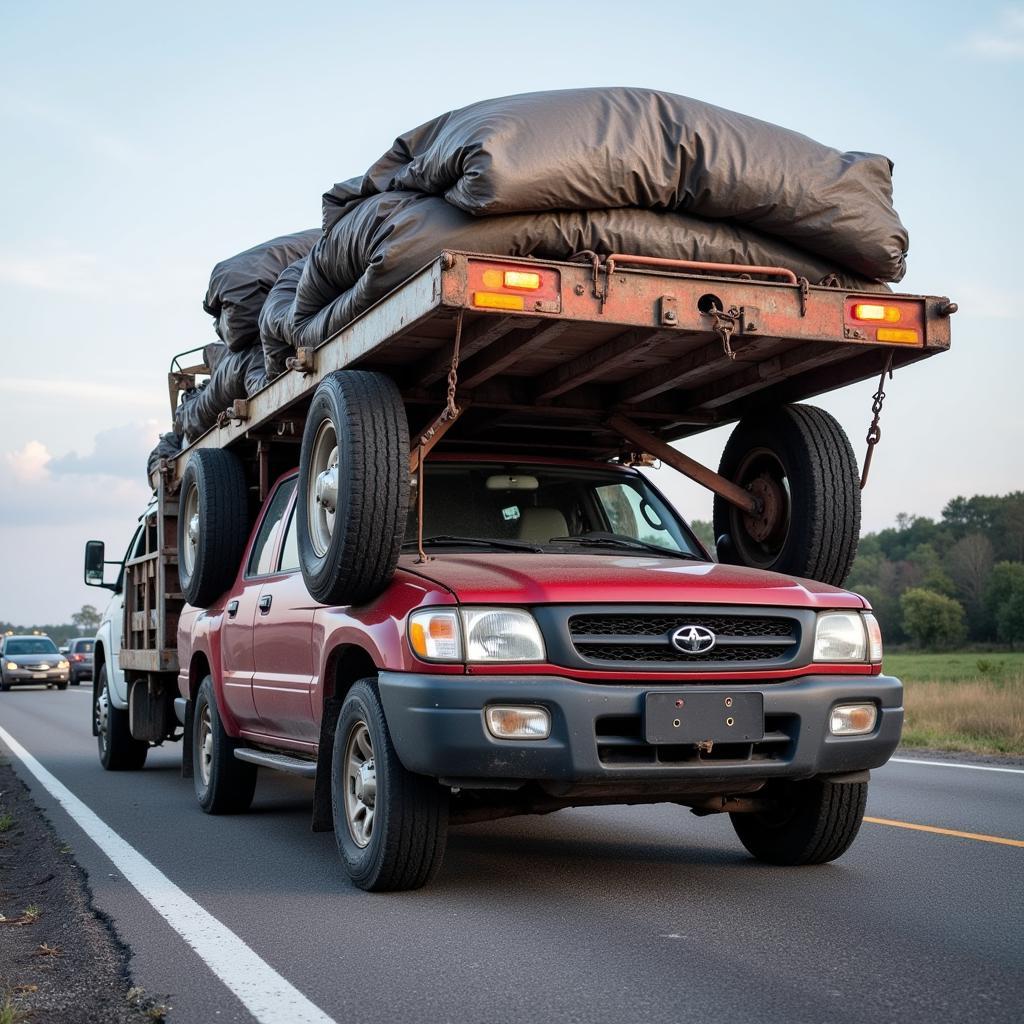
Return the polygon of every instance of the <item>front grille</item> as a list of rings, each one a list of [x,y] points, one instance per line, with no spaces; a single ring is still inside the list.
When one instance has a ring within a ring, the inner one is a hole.
[[[607,613],[574,615],[569,618],[569,635],[576,653],[585,660],[610,665],[633,664],[683,666],[689,664],[705,666],[762,663],[782,664],[790,662],[797,654],[800,644],[800,624],[797,619],[784,616],[688,614],[684,612],[668,614]],[[701,626],[715,634],[715,646],[706,652],[690,653],[677,649],[671,642],[672,633],[685,626]]]
[[[600,762],[611,767],[630,765],[639,766],[693,764],[713,762],[789,762],[794,755],[799,719],[791,715],[766,715],[764,738],[754,743],[717,743],[709,751],[700,749],[695,745],[655,745],[645,742],[643,731],[643,721],[640,715],[599,717],[595,723],[595,737]]]

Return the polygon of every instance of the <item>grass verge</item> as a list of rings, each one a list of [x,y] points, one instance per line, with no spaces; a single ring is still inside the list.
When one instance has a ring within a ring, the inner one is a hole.
[[[990,653],[955,652],[951,653],[902,653],[885,656],[884,670],[904,681],[906,716],[902,741],[904,746],[988,754],[1024,755],[1024,652]]]

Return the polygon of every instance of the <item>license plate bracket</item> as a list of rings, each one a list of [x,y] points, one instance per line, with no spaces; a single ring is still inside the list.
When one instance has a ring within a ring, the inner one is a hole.
[[[645,697],[644,720],[645,740],[652,744],[748,743],[761,741],[764,736],[763,693],[723,690],[690,690],[665,692],[648,692]]]

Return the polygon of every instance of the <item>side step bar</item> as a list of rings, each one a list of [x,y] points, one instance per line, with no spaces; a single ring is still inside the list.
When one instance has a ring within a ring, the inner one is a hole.
[[[247,748],[236,748],[233,755],[240,760],[307,778],[314,778],[316,774],[316,763],[312,761],[277,753],[273,753]]]

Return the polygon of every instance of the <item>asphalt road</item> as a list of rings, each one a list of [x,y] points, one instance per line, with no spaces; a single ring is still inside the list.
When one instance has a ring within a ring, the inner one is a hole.
[[[700,819],[674,806],[584,809],[457,828],[452,834],[444,867],[435,884],[417,893],[368,895],[350,885],[338,860],[332,835],[309,832],[311,783],[263,770],[251,814],[215,819],[198,811],[190,782],[179,778],[180,746],[153,751],[143,773],[103,773],[89,729],[89,685],[63,692],[21,688],[0,696],[0,725],[115,831],[335,1021],[382,1022],[729,1022],[1019,1021],[1024,1003],[1024,848],[867,822],[850,852],[832,866],[791,869],[764,867],[747,858],[724,815]],[[170,1022],[253,1021],[252,1015],[15,758],[15,767],[88,874],[95,901],[131,948],[134,982],[171,1004]],[[997,837],[1024,840],[1024,775],[892,762],[872,776],[868,816]]]

